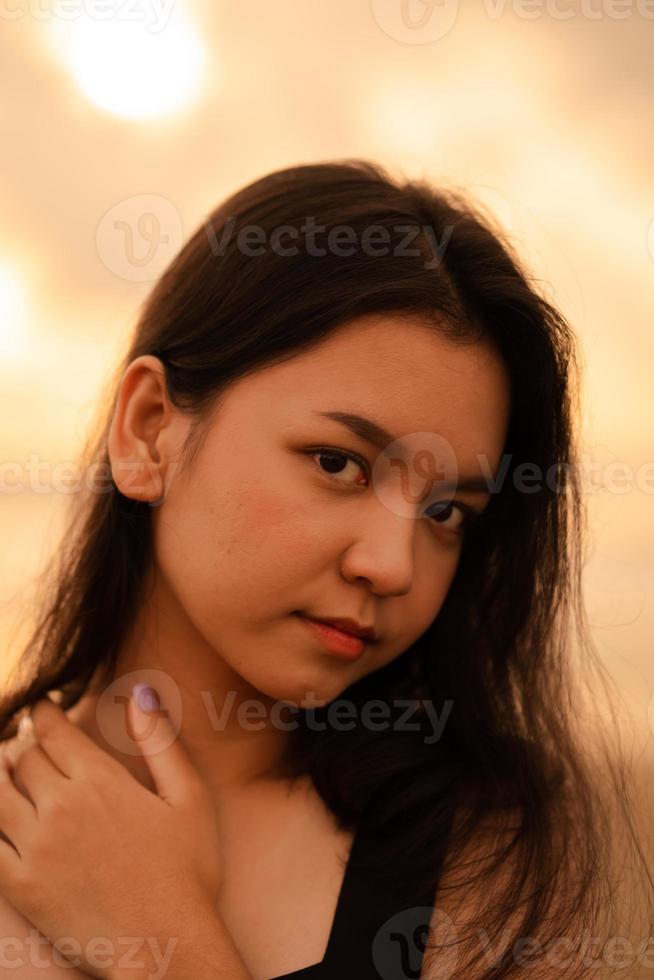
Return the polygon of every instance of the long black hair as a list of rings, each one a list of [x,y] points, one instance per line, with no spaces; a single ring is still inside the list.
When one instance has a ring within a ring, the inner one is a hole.
[[[509,462],[501,487],[466,538],[454,580],[434,622],[415,644],[391,663],[353,684],[343,695],[353,701],[415,699],[420,729],[354,727],[350,732],[302,724],[289,743],[290,772],[309,775],[342,826],[364,825],[384,841],[418,895],[436,883],[436,854],[449,827],[451,856],[462,852],[491,821],[496,830],[477,880],[489,879],[511,859],[515,868],[503,893],[478,906],[475,922],[498,936],[509,913],[523,908],[519,934],[544,938],[598,926],[611,930],[612,886],[613,811],[631,815],[624,772],[607,749],[601,779],[580,735],[573,651],[588,652],[583,664],[594,666],[581,597],[585,514],[575,435],[580,364],[574,336],[563,316],[540,292],[492,217],[458,191],[390,177],[379,165],[355,160],[294,167],[270,174],[235,193],[205,219],[154,286],[141,311],[129,348],[110,381],[82,462],[101,476],[111,471],[106,443],[120,375],[134,358],[149,353],[163,362],[170,400],[193,419],[182,467],[190,466],[207,429],[202,426],[222,393],[241,376],[306,349],[358,315],[386,312],[398,315],[398,344],[403,344],[402,315],[417,315],[456,343],[490,340],[503,359],[510,379],[510,418],[504,453]],[[76,499],[65,535],[44,575],[43,607],[2,702],[0,728],[5,739],[15,734],[17,713],[50,691],[60,692],[63,709],[73,706],[96,679],[111,680],[118,654],[143,599],[143,584],[152,559],[151,507],[126,497],[113,485]],[[439,740],[426,739],[425,703],[431,701],[438,715],[452,707]],[[538,492],[521,493],[515,475],[526,462],[544,477]],[[509,953],[482,975],[488,978],[510,977],[518,967]],[[281,227],[287,229],[284,247],[264,246]],[[350,231],[324,248],[326,239],[340,225]],[[600,793],[612,787],[612,805],[604,804]],[[259,237],[243,237],[251,225]]]

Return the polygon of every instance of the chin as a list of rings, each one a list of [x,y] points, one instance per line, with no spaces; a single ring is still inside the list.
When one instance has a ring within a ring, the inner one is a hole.
[[[353,678],[335,677],[329,677],[316,671],[309,676],[309,672],[304,672],[303,676],[287,677],[280,677],[271,683],[270,677],[256,685],[261,694],[274,701],[296,705],[301,709],[307,709],[313,706],[322,706],[328,704],[335,699],[353,682]],[[283,718],[288,717],[285,712]]]

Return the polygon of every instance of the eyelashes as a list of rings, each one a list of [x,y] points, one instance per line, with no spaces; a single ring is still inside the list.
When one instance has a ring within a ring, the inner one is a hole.
[[[481,516],[479,512],[467,504],[460,501],[448,500],[442,500],[429,506],[425,514],[435,523],[452,531],[456,534],[460,534],[466,530]],[[327,458],[345,463],[352,462],[361,468],[367,475],[368,467],[366,462],[355,454],[349,451],[323,447],[319,447],[308,451],[306,454],[314,459],[318,457]],[[461,519],[457,527],[448,527],[443,520],[436,520],[445,514],[446,521],[451,516],[453,509],[459,511]],[[337,479],[338,474],[325,470],[320,464],[315,463],[321,473],[337,483],[347,484]],[[359,486],[362,484],[358,482],[350,485]]]

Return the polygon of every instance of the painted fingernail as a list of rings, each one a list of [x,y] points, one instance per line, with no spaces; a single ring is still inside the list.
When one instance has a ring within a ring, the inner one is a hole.
[[[133,695],[136,700],[139,707],[146,712],[152,712],[157,710],[160,706],[160,702],[156,691],[149,685],[145,683],[139,683],[133,686]]]

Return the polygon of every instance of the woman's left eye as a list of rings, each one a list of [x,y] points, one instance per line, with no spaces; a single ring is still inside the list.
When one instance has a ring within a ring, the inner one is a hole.
[[[457,533],[463,532],[470,523],[478,516],[475,510],[467,505],[450,500],[443,500],[430,505],[425,512],[425,515],[444,527]],[[364,462],[353,455],[342,451],[330,450],[316,450],[310,453],[313,458],[321,458],[329,461],[326,468],[319,464],[321,470],[331,477],[335,478],[343,472],[344,467],[351,463],[365,473],[367,468]],[[454,511],[459,513],[452,524],[445,523],[452,518]],[[355,481],[354,485],[360,485],[361,481]]]
[[[441,524],[458,533],[466,529],[476,516],[475,511],[465,505],[451,501],[444,500],[431,505],[424,515],[433,518],[437,523]],[[454,525],[447,525],[445,522],[452,516],[453,508],[458,512],[458,517],[455,521]]]

